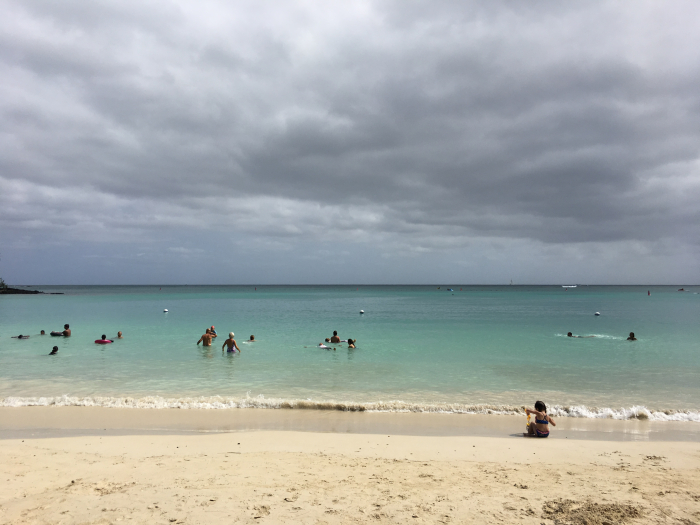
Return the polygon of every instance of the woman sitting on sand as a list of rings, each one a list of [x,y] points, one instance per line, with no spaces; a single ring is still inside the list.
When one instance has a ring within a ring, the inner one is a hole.
[[[528,437],[532,437],[545,438],[549,436],[549,423],[556,427],[556,424],[552,418],[547,415],[546,405],[541,401],[537,401],[535,404],[535,410],[524,408],[527,415],[534,414],[535,416],[535,422],[530,423],[528,427],[528,432],[524,435]]]

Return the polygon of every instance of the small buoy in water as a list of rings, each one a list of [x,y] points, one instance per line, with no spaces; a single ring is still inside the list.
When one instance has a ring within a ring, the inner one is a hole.
[[[595,315],[596,316],[600,316],[600,313],[599,312],[595,312],[594,316]]]
[[[164,313],[167,313],[168,311],[168,309],[164,309]]]
[[[359,314],[360,312],[360,314],[364,314],[364,310],[360,310]]]

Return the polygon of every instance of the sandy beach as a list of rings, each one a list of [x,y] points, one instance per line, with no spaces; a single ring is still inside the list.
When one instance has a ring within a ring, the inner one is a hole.
[[[113,411],[102,409],[38,407],[0,410],[0,468],[4,489],[0,498],[0,523],[260,523],[462,523],[562,523],[583,524],[628,523],[696,523],[700,521],[700,451],[699,441],[625,440],[620,423],[634,429],[636,422],[606,422],[615,432],[602,432],[599,422],[591,437],[575,439],[575,429],[590,423],[563,421],[561,433],[546,440],[516,438],[519,425],[500,437],[482,435],[445,435],[416,435],[417,421],[423,420],[425,433],[440,419],[416,413],[403,420],[414,435],[335,432],[311,413],[316,430],[234,430],[226,432],[205,431],[201,418],[215,417],[217,411]],[[140,427],[145,420],[163,418],[181,422],[177,430],[160,421],[158,430]],[[269,418],[294,416],[303,422],[306,415],[295,411],[263,411]],[[366,414],[340,414],[339,418],[362,420]],[[391,414],[372,414],[376,421],[391,420]],[[496,431],[501,432],[499,416],[482,416],[493,419]],[[111,418],[116,424],[97,429]],[[510,416],[509,422],[521,423],[521,419]],[[477,420],[462,418],[463,424]]]

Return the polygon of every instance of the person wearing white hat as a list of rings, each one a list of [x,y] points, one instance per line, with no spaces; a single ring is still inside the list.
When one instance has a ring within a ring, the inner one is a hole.
[[[229,335],[229,339],[225,340],[223,345],[222,346],[222,351],[223,353],[225,347],[228,347],[226,352],[235,352],[237,349],[240,354],[241,351],[236,342],[234,338],[234,333],[230,331]]]

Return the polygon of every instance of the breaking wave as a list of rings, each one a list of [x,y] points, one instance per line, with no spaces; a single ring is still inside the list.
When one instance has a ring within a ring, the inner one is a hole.
[[[326,410],[354,412],[392,412],[523,415],[523,408],[517,406],[488,404],[420,403],[397,401],[353,402],[275,399],[262,396],[237,398],[215,396],[211,397],[199,397],[165,398],[157,396],[133,397],[100,397],[96,396],[78,397],[64,395],[56,397],[8,397],[0,399],[0,407],[55,406],[79,406],[145,409],[184,409],[209,410],[254,408],[263,409]],[[685,421],[700,422],[700,410],[655,410],[642,406],[615,408],[588,407],[583,405],[562,406],[551,404],[548,411],[551,416],[597,419],[668,421]]]

